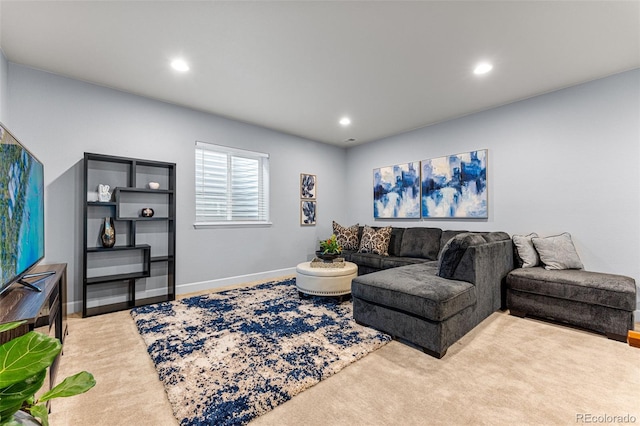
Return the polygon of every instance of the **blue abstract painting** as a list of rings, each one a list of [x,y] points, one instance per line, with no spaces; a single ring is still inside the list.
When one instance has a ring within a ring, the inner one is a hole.
[[[422,218],[488,218],[487,199],[487,149],[421,161]]]
[[[374,205],[374,218],[420,218],[420,192],[419,161],[409,163],[374,169],[374,187],[373,191]]]

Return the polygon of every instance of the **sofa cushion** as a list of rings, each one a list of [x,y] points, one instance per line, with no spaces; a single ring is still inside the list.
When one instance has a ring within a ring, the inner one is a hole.
[[[357,252],[350,250],[343,250],[341,254],[341,257],[345,259],[345,261],[352,261],[351,258],[354,253],[358,253]]]
[[[360,266],[377,269],[377,270],[382,269],[381,262],[382,260],[382,256],[376,254],[368,253],[352,252],[348,259],[345,257],[346,260],[355,263]]]
[[[486,243],[486,239],[479,233],[461,233],[449,240],[441,252],[438,261],[438,275],[443,278],[452,278],[463,256],[466,249],[471,246]]]
[[[441,235],[440,244],[440,254],[446,245],[452,238],[461,233],[465,233],[469,231],[461,230],[443,230]],[[439,253],[438,256],[439,258]]]
[[[544,264],[544,268],[548,270],[577,269],[584,269],[583,265],[576,251],[569,233],[564,233],[560,235],[543,238],[533,237],[532,240],[534,246],[540,257],[541,262]]]
[[[342,248],[344,250],[357,250],[359,247],[359,239],[358,232],[359,224],[356,223],[355,225],[348,227],[344,227],[333,220],[332,224],[333,228],[333,233],[336,237],[338,243]]]
[[[512,239],[516,249],[517,259],[517,263],[519,267],[526,268],[537,266],[540,264],[540,259],[538,253],[535,248],[532,241],[532,237],[538,237],[537,233],[532,233],[526,236],[518,235],[513,235]]]
[[[636,307],[636,289],[635,282],[632,278],[620,275],[609,274],[579,270],[546,270],[541,267],[516,269],[507,274],[507,285],[509,289],[513,290],[603,306],[630,311],[634,311]]]
[[[402,257],[407,257],[422,258],[432,260],[437,260],[440,247],[440,242],[442,230],[438,228],[418,227],[407,228],[404,232],[400,251],[398,255]]]
[[[480,232],[479,234],[483,236],[487,243],[506,240],[510,240],[511,238],[508,233],[500,231],[494,231],[490,232]]]
[[[365,225],[362,235],[358,252],[361,253],[371,253],[385,256],[389,256],[388,250],[392,227],[385,227],[377,229],[377,230]]]
[[[399,267],[418,263],[433,262],[423,258],[403,257],[391,256],[383,257],[381,261],[381,269],[386,269]]]
[[[437,262],[425,262],[381,271],[356,277],[352,282],[352,296],[369,302],[405,312],[434,321],[442,321],[454,315],[464,309],[476,303],[476,290],[474,285],[466,282],[441,278],[436,275],[437,267]]]
[[[403,240],[403,236],[406,228],[392,227],[389,244],[388,253],[391,256],[400,256],[401,245]]]

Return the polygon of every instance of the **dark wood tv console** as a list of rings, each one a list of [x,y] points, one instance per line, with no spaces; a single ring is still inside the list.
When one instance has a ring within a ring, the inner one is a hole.
[[[50,271],[55,273],[44,277],[36,277],[24,280],[28,282],[35,282],[41,293],[16,283],[0,297],[0,323],[6,323],[16,321],[26,320],[25,324],[17,328],[4,333],[0,333],[0,344],[33,330],[58,338],[64,344],[64,338],[68,332],[66,319],[67,315],[66,299],[67,285],[67,263],[62,264],[40,265],[29,272],[36,273]],[[55,378],[60,357],[58,356],[50,368],[49,373],[49,380],[42,389],[47,390],[55,385]]]

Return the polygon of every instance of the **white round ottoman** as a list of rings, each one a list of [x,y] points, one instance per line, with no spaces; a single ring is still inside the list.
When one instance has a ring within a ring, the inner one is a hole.
[[[344,267],[311,267],[311,262],[304,262],[297,265],[296,270],[296,287],[301,294],[320,296],[342,296],[351,294],[351,280],[357,276],[357,265],[350,262],[344,262]]]

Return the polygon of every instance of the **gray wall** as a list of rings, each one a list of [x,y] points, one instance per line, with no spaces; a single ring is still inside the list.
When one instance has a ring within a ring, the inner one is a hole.
[[[640,166],[640,69],[631,71],[381,140],[365,145],[350,148],[347,152],[348,219],[344,225],[355,223],[369,224],[373,223],[372,169],[393,164],[415,161],[486,148],[489,152],[489,220],[456,220],[380,221],[375,224],[396,224],[400,226],[435,226],[447,229],[498,230],[520,234],[535,231],[543,237],[567,231],[571,233],[585,267],[590,270],[630,275],[640,284]]]
[[[7,106],[8,102],[7,98],[8,98],[7,92],[8,88],[7,78],[8,70],[8,63],[1,49],[0,51],[0,122],[1,122],[8,126],[8,108]]]
[[[0,57],[0,120],[10,122],[10,130],[44,161],[46,178],[47,262],[68,262],[71,300],[80,300],[82,155],[84,151],[173,162],[178,163],[177,280],[179,293],[291,272],[293,265],[311,256],[319,238],[330,234],[332,218],[346,225],[372,223],[372,168],[485,148],[489,149],[489,220],[455,220],[381,221],[375,223],[480,230],[502,230],[513,234],[535,231],[544,236],[567,231],[572,234],[580,255],[588,270],[627,274],[640,282],[640,207],[640,147],[640,70],[631,71],[353,148],[345,150],[231,120],[8,63]],[[195,139],[271,153],[271,215],[274,225],[269,228],[229,229],[193,229],[194,164],[193,147]],[[299,174],[303,172],[318,175],[318,227],[299,226]]]
[[[46,191],[46,262],[67,262],[69,266],[70,300],[81,301],[82,175],[82,159],[84,151],[89,152],[173,162],[177,163],[177,226],[176,269],[178,292],[182,293],[264,277],[288,274],[295,265],[313,255],[318,239],[331,234],[331,219],[342,219],[347,194],[340,189],[344,181],[346,155],[343,149],[299,138],[247,124],[94,85],[9,63],[9,100],[12,132],[44,162]],[[198,140],[270,153],[271,199],[271,218],[274,226],[266,228],[224,229],[194,229],[194,144]],[[318,227],[304,227],[299,224],[299,173],[317,174],[318,183]]]

